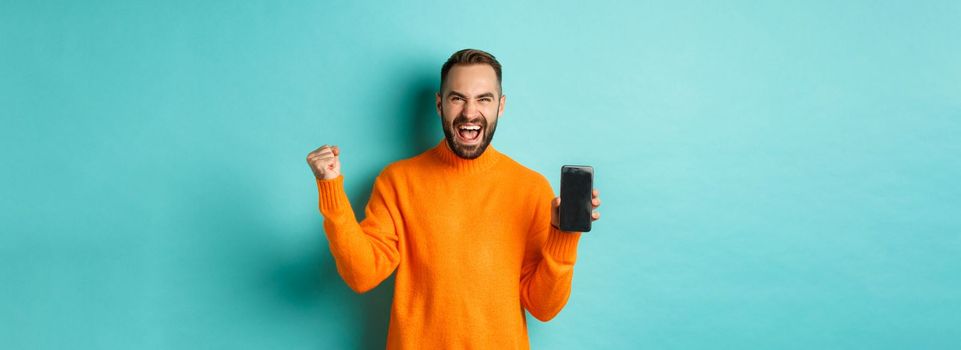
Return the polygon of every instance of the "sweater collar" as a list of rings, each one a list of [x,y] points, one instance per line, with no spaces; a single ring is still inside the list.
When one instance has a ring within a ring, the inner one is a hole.
[[[502,157],[501,153],[494,149],[493,144],[488,145],[485,151],[478,157],[474,159],[465,159],[460,157],[451,150],[445,139],[441,139],[438,145],[434,147],[433,151],[434,155],[446,165],[458,172],[469,172],[485,170],[494,165]]]

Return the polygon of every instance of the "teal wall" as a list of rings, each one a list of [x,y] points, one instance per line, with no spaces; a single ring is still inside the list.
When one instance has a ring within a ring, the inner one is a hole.
[[[570,302],[556,319],[543,324],[530,317],[532,346],[543,349],[955,349],[961,346],[961,44],[961,3],[956,1],[598,2],[454,2],[156,1],[3,1],[0,5],[0,221],[0,348],[14,349],[322,349],[384,347],[393,282],[389,280],[367,295],[353,294],[336,273],[316,206],[317,193],[304,156],[322,143],[340,144],[348,193],[357,212],[363,210],[373,178],[385,164],[429,149],[442,137],[432,103],[441,63],[454,51],[468,46],[490,50],[503,62],[508,102],[493,145],[549,178],[557,191],[562,164],[593,164],[604,203],[602,220],[582,239]]]

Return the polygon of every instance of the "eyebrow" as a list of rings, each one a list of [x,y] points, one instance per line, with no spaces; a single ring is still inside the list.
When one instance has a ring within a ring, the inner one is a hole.
[[[477,98],[489,97],[493,99],[495,95],[493,93],[489,92],[485,92],[477,96]],[[448,94],[448,96],[453,95],[466,98],[467,97],[465,94],[455,91],[451,90]]]

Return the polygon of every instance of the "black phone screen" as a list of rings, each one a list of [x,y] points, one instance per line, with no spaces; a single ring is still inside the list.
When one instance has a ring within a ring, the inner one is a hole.
[[[561,201],[559,211],[559,229],[563,231],[574,232],[587,232],[591,230],[592,201],[593,179],[593,168],[589,166],[580,166],[564,165],[561,170]]]

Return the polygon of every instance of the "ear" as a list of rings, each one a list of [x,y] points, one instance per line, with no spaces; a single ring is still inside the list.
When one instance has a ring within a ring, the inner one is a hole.
[[[498,115],[503,116],[504,109],[506,105],[506,95],[503,95],[503,93],[500,97],[500,104],[499,108]]]
[[[435,106],[438,116],[443,117],[441,109],[442,105],[442,101],[440,92],[436,92],[438,93],[435,93]]]

